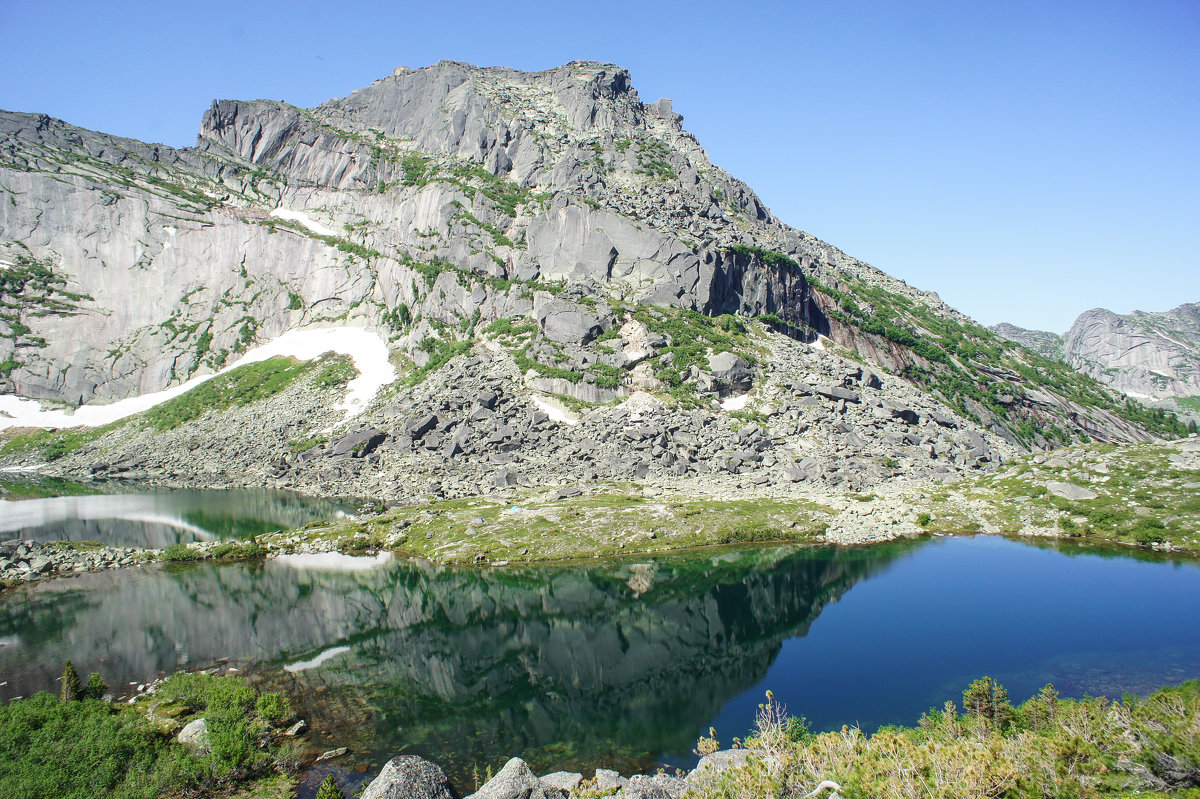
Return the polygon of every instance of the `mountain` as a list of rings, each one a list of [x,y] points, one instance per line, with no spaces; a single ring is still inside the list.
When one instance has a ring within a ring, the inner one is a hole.
[[[1063,337],[1057,334],[1045,331],[1025,329],[1008,323],[1000,323],[989,328],[1002,338],[1022,345],[1046,359],[1063,361]]]
[[[239,483],[259,463],[256,480],[321,485],[329,461],[380,449],[381,460],[438,476],[460,456],[480,467],[461,490],[495,472],[495,456],[544,446],[546,457],[522,476],[692,474],[718,456],[731,475],[792,465],[792,477],[884,479],[898,463],[921,473],[994,465],[1005,453],[1081,440],[1137,441],[1182,432],[1173,417],[1126,403],[1097,381],[997,336],[944,303],[776,219],[748,186],[714,166],[667,99],[644,104],[620,66],[582,61],[536,73],[445,62],[421,70],[397,69],[391,76],[310,110],[274,101],[216,101],[204,115],[196,146],[179,150],[90,132],[38,114],[0,113],[0,391],[71,406],[154,392],[235,362],[241,353],[299,327],[352,326],[380,333],[404,375],[359,418],[373,444],[348,451],[302,427],[329,414],[325,394],[300,391],[271,417],[254,416],[254,436],[234,410],[201,437],[187,429],[173,455],[160,422],[151,447],[125,427],[96,446],[78,437],[53,445],[55,457],[86,447],[78,462],[180,474],[202,438]],[[611,404],[641,389],[661,398],[633,452],[613,439],[644,414]],[[552,400],[595,422],[564,429],[536,416],[543,400]],[[384,477],[339,464],[343,487],[369,488]],[[726,411],[745,403],[757,431],[748,439]]]
[[[1124,394],[1146,400],[1200,396],[1200,304],[1182,304],[1168,312],[1152,313],[1137,311],[1127,315],[1119,315],[1105,309],[1094,309],[1081,314],[1064,336],[1002,324],[992,328],[998,335],[1034,350],[1046,357],[1059,360]]]

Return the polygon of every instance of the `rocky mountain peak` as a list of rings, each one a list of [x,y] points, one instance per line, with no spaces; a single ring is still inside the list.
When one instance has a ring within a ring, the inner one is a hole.
[[[756,336],[772,333],[813,344],[822,335],[856,357],[911,381],[993,434],[1027,446],[1069,440],[1076,430],[1092,438],[1138,436],[1110,397],[1082,386],[1057,394],[1074,377],[1033,362],[930,294],[911,287],[776,219],[748,186],[714,166],[667,99],[643,104],[626,69],[609,63],[574,62],[538,73],[446,61],[421,69],[399,69],[370,85],[308,110],[277,101],[216,100],[204,115],[197,147],[175,150],[77,129],[32,115],[0,114],[0,244],[16,247],[0,325],[0,386],[22,396],[78,402],[154,391],[224,366],[250,347],[297,327],[347,325],[374,330],[422,375],[477,345],[503,353],[533,389],[594,405],[646,388],[710,407],[771,372]],[[650,348],[624,340],[629,320],[637,321]]]

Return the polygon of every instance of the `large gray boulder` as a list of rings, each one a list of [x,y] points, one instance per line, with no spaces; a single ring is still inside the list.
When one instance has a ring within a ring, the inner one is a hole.
[[[177,736],[177,742],[200,754],[205,754],[211,751],[206,720],[202,718],[197,718],[184,726]]]
[[[681,799],[691,787],[687,782],[667,775],[658,775],[652,776],[636,775],[629,778],[628,782],[621,790],[621,799]]]
[[[695,785],[706,779],[710,779],[725,771],[746,766],[750,755],[747,749],[729,749],[711,753],[701,758],[697,765],[687,776],[685,780],[688,784]]]
[[[514,757],[510,759],[497,774],[468,799],[561,799],[561,791],[553,785],[543,784],[526,763],[522,759]]]
[[[595,314],[577,305],[565,302],[556,301],[546,304],[538,320],[547,339],[559,343],[581,345],[588,343],[603,331],[600,318]]]
[[[457,795],[441,769],[436,764],[418,757],[405,755],[396,757],[388,761],[363,793],[361,799],[458,799]]]
[[[543,786],[547,786],[559,790],[563,796],[570,796],[579,786],[583,778],[581,773],[577,772],[573,772],[560,771],[544,775],[540,779]]]
[[[1057,482],[1048,482],[1046,485],[1048,492],[1056,496],[1071,500],[1089,500],[1097,498],[1098,494],[1086,488],[1071,483]]]
[[[747,386],[753,381],[753,372],[749,363],[739,356],[731,352],[721,352],[708,357],[709,369],[710,373],[714,379],[724,384],[732,386]]]

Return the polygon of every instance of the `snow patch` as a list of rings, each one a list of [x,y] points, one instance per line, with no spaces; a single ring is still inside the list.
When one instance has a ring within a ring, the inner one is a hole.
[[[741,395],[727,398],[720,403],[720,407],[726,411],[740,411],[746,408],[750,399],[750,394],[743,394]]]
[[[373,557],[352,556],[334,552],[309,554],[289,554],[276,557],[273,562],[281,566],[303,570],[341,572],[349,573],[370,571],[380,567],[392,560],[392,553],[382,552]]]
[[[569,412],[564,408],[550,401],[541,395],[531,394],[530,398],[534,405],[547,414],[552,420],[570,425],[578,424],[579,418]]]
[[[277,208],[270,211],[270,216],[285,220],[298,222],[313,232],[323,236],[338,236],[338,232],[314,220],[305,212],[297,211],[281,208]]]
[[[290,673],[297,673],[315,668],[341,654],[351,651],[349,646],[337,646],[323,651],[310,660],[300,661],[290,664],[284,666],[284,670]]]
[[[350,355],[360,374],[348,383],[346,397],[336,408],[346,411],[345,421],[360,413],[383,387],[397,379],[386,343],[377,333],[356,327],[291,329],[275,340],[247,351],[239,360],[217,373],[223,374],[236,367],[277,357],[294,357],[301,360],[313,360],[328,352]],[[186,392],[217,375],[206,375],[193,378],[185,383],[162,391],[132,397],[106,405],[84,405],[70,413],[63,410],[42,410],[39,402],[10,395],[0,396],[0,430],[17,427],[57,428],[104,425],[144,411]]]

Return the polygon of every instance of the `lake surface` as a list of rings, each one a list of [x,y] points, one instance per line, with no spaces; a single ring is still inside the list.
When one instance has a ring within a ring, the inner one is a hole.
[[[0,599],[0,699],[53,689],[63,659],[71,658],[83,673],[98,669],[114,687],[225,657],[272,686],[298,691],[321,746],[351,745],[355,762],[373,769],[399,752],[429,756],[459,780],[519,754],[539,771],[615,767],[625,772],[652,770],[657,764],[688,765],[697,735],[714,725],[723,743],[746,733],[766,689],[818,729],[914,722],[924,710],[960,696],[967,683],[987,673],[1006,684],[1014,701],[1022,701],[1050,681],[1065,695],[1141,693],[1200,674],[1200,567],[1028,545],[999,538],[976,537],[903,542],[862,549],[767,548],[701,551],[638,561],[494,569],[450,568],[391,558],[283,558],[263,564],[141,568],[51,581]]]
[[[20,538],[42,541],[98,541],[107,545],[162,548],[170,544],[236,538],[301,527],[317,519],[333,519],[356,508],[356,501],[313,498],[282,491],[254,490],[136,490],[127,485],[102,483],[89,486],[95,493],[54,496],[0,501],[0,539]],[[54,485],[41,482],[24,486],[40,490]],[[79,485],[65,485],[64,490],[78,489]]]

